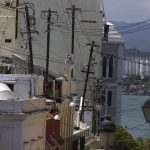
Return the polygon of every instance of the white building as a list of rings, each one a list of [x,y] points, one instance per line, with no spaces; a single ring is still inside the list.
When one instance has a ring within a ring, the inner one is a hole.
[[[150,59],[145,57],[141,57],[140,55],[140,57],[136,56],[135,57],[133,56],[131,57],[127,56],[127,60],[125,61],[124,62],[124,74],[125,76],[134,75],[138,75],[142,77],[147,76],[149,76],[150,74]]]
[[[125,47],[124,46],[124,41],[122,37],[115,28],[113,24],[108,23],[106,23],[110,25],[109,27],[110,29],[108,38],[108,42],[103,42],[102,47],[102,55],[101,53],[102,59],[102,78],[103,84],[104,104],[104,110],[102,111],[102,115],[108,115],[112,121],[117,124],[120,124],[121,120],[121,105],[122,91],[122,87],[123,67],[123,60]]]
[[[133,49],[129,50],[126,50],[125,52],[125,56],[126,60],[124,60],[124,76],[128,76],[133,75],[142,76],[140,77],[149,76],[150,74],[150,53],[148,52],[143,52],[135,49],[131,50]]]
[[[28,75],[8,75],[4,74],[6,75],[0,75],[0,146],[2,150],[37,150],[37,149],[41,150],[45,150],[45,143],[46,121],[46,113],[44,112],[45,108],[45,99],[43,98],[37,97],[42,94],[43,90],[42,84],[43,82],[42,78],[36,76]]]

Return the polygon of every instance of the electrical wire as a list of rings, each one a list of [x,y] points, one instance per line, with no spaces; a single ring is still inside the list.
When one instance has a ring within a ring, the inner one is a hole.
[[[146,20],[141,22],[135,23],[131,26],[125,26],[119,27],[116,29],[120,29],[120,30],[125,28],[126,27],[131,27],[136,25],[140,25],[144,23],[149,21],[150,19],[148,19]],[[127,30],[127,33],[121,33],[123,34],[127,34],[141,31],[149,29],[148,26],[147,28],[139,29],[141,30],[130,31],[128,32]],[[9,8],[5,6],[4,9],[11,9]],[[13,8],[14,11],[15,9],[15,11],[19,9]],[[3,6],[4,6],[4,4],[0,5]],[[99,35],[94,35],[97,36]],[[23,5],[23,4],[22,3],[22,5]],[[18,8],[19,8],[19,7],[18,6]]]
[[[112,55],[106,53],[100,52],[101,54],[114,57],[114,58],[124,60],[135,63],[136,64],[138,64],[146,66],[150,66],[150,64],[139,62],[133,60],[128,58],[122,57],[120,57]],[[2,47],[2,49],[4,49],[8,51],[14,52],[15,51],[11,50],[11,47],[6,47],[8,48],[4,47],[6,48]],[[21,54],[22,55],[27,56],[29,55],[19,52],[16,51],[17,54]],[[34,55],[39,56],[40,59],[40,57],[44,58],[45,58],[46,57],[38,54],[34,54]],[[145,71],[145,74],[147,72],[148,72],[150,71]],[[141,71],[140,73],[144,73],[144,72]],[[4,46],[5,45],[0,45],[0,46]],[[60,61],[63,62],[63,59]],[[19,48],[18,51],[20,51]],[[60,57],[59,56],[59,58],[60,58]],[[44,59],[44,60],[45,60],[46,59]],[[137,73],[137,75],[138,75],[138,74]]]
[[[127,29],[130,28],[135,27],[148,22],[150,21],[150,19],[146,19],[146,20],[135,23],[128,25],[120,26],[116,27],[116,29],[121,30]]]
[[[77,56],[77,57],[80,63],[81,63],[81,60],[80,57],[78,56],[78,52],[77,55],[74,55],[75,57]],[[69,23],[69,26],[71,26],[71,21],[70,21],[70,17],[68,16],[68,19],[67,19]],[[61,8],[59,7],[59,9],[62,9],[64,13],[67,13],[64,11],[64,8]],[[72,30],[71,28],[70,33],[68,33],[66,32],[67,34],[70,34]],[[59,3],[57,3],[57,7],[59,5]],[[79,47],[79,51],[81,52]],[[67,21],[66,24],[68,24]],[[75,37],[75,40],[76,40],[76,37]],[[80,71],[78,71],[78,74]],[[64,16],[66,16],[65,14]],[[60,5],[63,6],[63,5]],[[69,40],[66,40],[69,41]],[[62,21],[61,22],[62,23]],[[70,46],[70,47],[72,47]],[[61,1],[62,2],[62,1]],[[78,43],[78,42],[77,42]],[[79,45],[79,44],[78,44]]]
[[[126,129],[130,130],[128,129],[133,130],[146,124],[148,124],[146,122],[129,128]],[[34,106],[37,110],[41,111],[41,110],[38,106],[34,105],[31,101],[28,101],[30,104]],[[64,123],[63,121],[63,125],[70,127],[74,127],[74,125],[70,125],[69,123]],[[48,116],[49,114],[49,112],[41,112],[45,115]],[[93,122],[91,121],[87,121],[89,122],[85,122],[88,123]],[[96,117],[95,116],[95,118],[96,118]]]
[[[105,9],[103,0],[101,0],[102,8],[102,12],[103,10],[105,20],[107,20],[106,17]]]

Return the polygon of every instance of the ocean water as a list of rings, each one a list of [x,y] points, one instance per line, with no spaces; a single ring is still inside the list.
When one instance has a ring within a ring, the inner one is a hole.
[[[141,106],[143,105],[146,100],[150,99],[150,96],[137,96],[127,95],[123,95],[122,97],[121,112],[117,112],[120,113],[121,113],[121,124],[134,138],[138,138],[140,137],[144,138],[146,137],[150,137],[150,126],[145,120]],[[84,121],[89,125],[91,125],[92,121],[92,112],[86,111],[84,113]],[[75,122],[76,124],[76,121]]]
[[[150,96],[137,96],[127,95],[123,95],[122,98],[121,119],[121,125],[126,128],[126,130],[130,133],[131,133],[134,138],[143,137],[150,137],[150,125],[147,123],[146,123],[141,106],[143,105],[146,100],[150,99]]]

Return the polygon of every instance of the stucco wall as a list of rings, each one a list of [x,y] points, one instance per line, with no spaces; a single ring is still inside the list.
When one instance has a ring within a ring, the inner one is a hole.
[[[45,116],[47,116],[43,113],[36,113],[38,114],[34,114],[27,117],[22,123],[22,142],[21,147],[22,145],[22,150],[37,150],[37,149],[41,150],[45,150],[45,141],[46,125],[46,120]]]

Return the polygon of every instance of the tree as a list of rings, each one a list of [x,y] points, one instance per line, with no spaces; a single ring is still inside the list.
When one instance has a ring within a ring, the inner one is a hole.
[[[133,139],[133,138],[123,127],[119,126],[119,128],[118,126],[115,134],[113,146],[114,146],[114,150],[142,150],[144,149],[144,145],[142,141],[143,140],[139,140]]]

